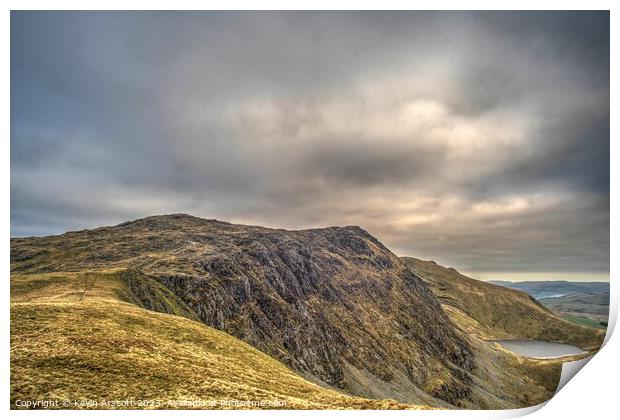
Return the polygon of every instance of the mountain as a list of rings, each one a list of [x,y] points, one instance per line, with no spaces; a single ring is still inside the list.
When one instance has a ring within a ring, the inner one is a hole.
[[[525,292],[537,299],[559,297],[571,294],[584,293],[609,293],[609,282],[586,282],[552,281],[523,281],[519,282],[505,281],[490,281],[490,283]]]
[[[400,259],[364,230],[355,226],[291,231],[233,224],[183,215],[152,216],[114,226],[38,238],[11,238],[11,286],[45,292],[38,299],[47,302],[62,296],[55,285],[57,279],[69,279],[83,296],[105,292],[104,278],[124,285],[122,299],[159,319],[153,310],[198,328],[215,328],[250,344],[256,353],[265,353],[322,388],[369,399],[392,399],[405,403],[445,407],[486,408],[512,408],[541,403],[552,396],[560,376],[561,362],[523,359],[480,337],[535,336],[528,328],[547,332],[541,336],[595,349],[600,336],[595,332],[563,322],[523,293],[492,285],[497,298],[505,292],[508,297],[486,307],[484,316],[457,316],[440,292],[410,259]],[[135,328],[131,324],[111,320],[101,312],[74,317],[76,329],[106,333],[107,329]],[[36,342],[45,340],[45,336],[33,337],[25,330],[18,330],[13,341],[12,355],[23,361],[37,352]],[[41,394],[58,391],[51,383],[31,383],[41,367],[30,366],[12,376],[26,381],[22,388]],[[97,358],[85,362],[79,352],[68,350],[62,363],[75,366],[97,366]],[[149,363],[158,361],[162,354],[146,344],[140,354]],[[68,339],[62,335],[58,341],[39,346],[48,349],[66,345]],[[83,299],[79,308],[97,306],[93,299]],[[522,311],[503,319],[506,310],[502,305]],[[145,317],[140,334],[153,334]],[[473,299],[474,295],[454,295],[455,299]],[[199,346],[185,352],[191,364],[191,355]],[[164,364],[176,357],[172,349]],[[168,328],[160,337],[170,341]],[[125,393],[134,387],[122,382]],[[28,319],[38,312],[34,310],[24,316]],[[12,312],[22,308],[16,301]],[[50,327],[61,319],[52,317]],[[70,342],[80,339],[77,331]],[[24,354],[21,342],[28,343]],[[100,341],[91,346],[106,346]],[[150,391],[156,394],[157,382]]]
[[[276,360],[234,337],[188,318],[195,317],[187,306],[160,285],[134,271],[127,271],[120,274],[101,272],[84,276],[83,272],[58,272],[51,274],[13,275],[11,283],[11,408],[18,408],[17,401],[52,400],[69,401],[71,405],[57,408],[81,408],[72,401],[107,401],[107,406],[90,406],[85,408],[113,408],[112,403],[122,407],[129,400],[151,400],[152,407],[171,408],[184,408],[185,401],[213,401],[219,404],[202,408],[229,408],[218,401],[245,402],[252,403],[262,400],[276,408],[313,409],[363,408],[384,409],[423,408],[384,400],[371,400],[348,396],[307,381]],[[144,306],[182,316],[148,311]],[[168,401],[179,401],[176,406]]]
[[[69,233],[54,237],[13,239],[11,246],[11,270],[25,274],[63,272],[134,270],[155,281],[180,298],[202,322],[236,337],[279,360],[317,383],[373,398],[397,398],[402,401],[436,405],[458,403],[469,374],[475,364],[468,343],[457,333],[432,293],[401,261],[374,238],[358,227],[348,227],[289,231],[231,224],[184,215],[153,216],[116,226]]]
[[[508,288],[492,283],[475,280],[461,274],[453,268],[445,268],[432,261],[425,261],[413,258],[404,258],[405,263],[419,276],[423,279],[442,303],[443,307],[455,323],[471,333],[488,340],[519,338],[567,343],[591,350],[599,348],[604,337],[604,333],[572,324],[559,318],[551,311],[525,292]]]

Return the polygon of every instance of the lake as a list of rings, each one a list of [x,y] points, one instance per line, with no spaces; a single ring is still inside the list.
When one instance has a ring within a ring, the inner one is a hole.
[[[510,340],[496,340],[496,342],[513,352],[526,357],[535,358],[555,358],[583,354],[587,353],[575,345],[535,340],[526,340],[512,339]]]

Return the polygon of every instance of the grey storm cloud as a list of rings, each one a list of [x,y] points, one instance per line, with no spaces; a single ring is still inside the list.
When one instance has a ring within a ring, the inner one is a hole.
[[[472,272],[517,272],[600,273],[609,271],[609,14],[605,12],[11,12],[11,234],[16,236],[53,234],[156,214],[180,212],[235,222],[287,228],[356,224],[364,227],[398,253],[428,258]]]

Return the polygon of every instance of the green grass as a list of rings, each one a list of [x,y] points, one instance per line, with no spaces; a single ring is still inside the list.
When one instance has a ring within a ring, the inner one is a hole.
[[[561,318],[567,321],[577,325],[593,328],[605,330],[607,327],[601,324],[601,321],[589,318],[577,316],[568,315],[566,316],[562,316]]]

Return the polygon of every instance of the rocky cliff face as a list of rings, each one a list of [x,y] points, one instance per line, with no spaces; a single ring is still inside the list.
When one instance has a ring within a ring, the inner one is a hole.
[[[370,397],[390,397],[405,401],[469,406],[471,373],[476,365],[469,345],[457,332],[431,291],[403,262],[363,229],[354,226],[290,231],[235,225],[183,215],[150,217],[112,227],[69,233],[54,237],[13,239],[11,245],[11,270],[26,273],[124,268],[138,270],[167,287],[206,324],[230,333],[280,360],[311,379],[353,393]]]

